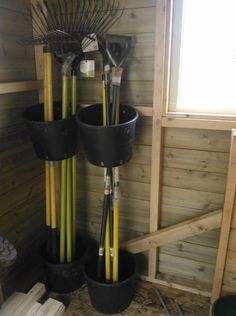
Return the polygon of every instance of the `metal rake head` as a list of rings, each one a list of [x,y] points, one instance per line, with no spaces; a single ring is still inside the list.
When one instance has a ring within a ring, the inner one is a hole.
[[[107,32],[111,27],[123,14],[123,10],[119,8],[118,0],[39,0],[34,4],[32,6],[32,12],[28,14],[28,19],[32,20],[34,35],[33,37],[21,40],[21,44],[28,45],[48,45],[55,54],[57,56],[67,55],[72,53],[82,55],[82,53],[91,43],[95,39],[89,34],[95,34],[101,36]]]

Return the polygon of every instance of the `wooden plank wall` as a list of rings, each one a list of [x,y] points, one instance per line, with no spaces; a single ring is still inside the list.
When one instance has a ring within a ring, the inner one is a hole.
[[[162,228],[213,210],[223,207],[229,154],[230,138],[230,132],[203,130],[183,129],[167,128],[165,137],[164,160],[164,170],[162,194]],[[212,231],[199,236],[193,237],[184,241],[180,241],[162,248],[160,258],[160,272],[172,276],[174,280],[200,289],[209,291],[211,288],[215,265],[219,235],[219,231]]]
[[[25,108],[38,102],[38,94],[33,92],[27,92],[25,93],[6,94],[0,96],[0,210],[0,234],[8,238],[15,246],[18,252],[18,260],[11,270],[8,276],[11,280],[10,287],[13,287],[14,281],[17,276],[18,268],[22,263],[26,263],[29,258],[29,254],[32,249],[36,250],[35,246],[39,241],[41,237],[43,218],[43,164],[35,157],[22,116],[22,114]],[[2,0],[0,7],[0,82],[6,82],[36,79],[34,51],[33,47],[25,47],[18,45],[17,40],[21,37],[30,36],[32,33],[30,26],[20,12],[29,9],[30,0]],[[7,293],[9,290],[8,278],[5,283]]]
[[[223,206],[229,150],[230,132],[167,128],[164,143],[164,168],[162,194],[162,213],[161,226],[165,227],[219,208]],[[135,41],[133,50],[127,62],[128,67],[125,72],[125,80],[123,84],[122,102],[134,105],[152,106],[154,63],[155,0],[128,1],[120,1],[126,8],[122,18],[112,31],[114,33],[134,35]],[[141,118],[139,123],[133,159],[126,165],[121,168],[121,184],[122,196],[121,219],[121,240],[129,239],[148,232],[149,226],[151,151],[151,119]],[[187,240],[178,242],[161,248],[159,262],[159,278],[163,278],[202,290],[210,291],[214,270],[219,234],[217,230]],[[80,189],[79,204],[79,216],[78,223],[80,228],[98,238],[102,211],[103,171],[87,163],[81,153],[79,163],[79,185]],[[94,80],[80,80],[79,86],[80,102],[97,102],[101,100],[100,63]]]

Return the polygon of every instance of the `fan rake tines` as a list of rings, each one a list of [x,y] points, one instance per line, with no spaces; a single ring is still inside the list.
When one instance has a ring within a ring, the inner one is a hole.
[[[30,14],[33,25],[34,37],[22,40],[26,44],[31,44],[35,45],[40,44],[54,44],[59,42],[64,44],[73,42],[78,44],[83,42],[83,49],[94,39],[88,35],[91,34],[95,34],[102,37],[123,14],[123,10],[119,8],[119,3],[115,0],[43,0],[39,1],[32,5],[32,14]]]

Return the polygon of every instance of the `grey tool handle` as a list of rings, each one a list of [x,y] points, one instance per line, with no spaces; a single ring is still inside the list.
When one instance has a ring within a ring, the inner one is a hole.
[[[178,311],[179,316],[184,316],[184,313],[181,307],[180,308],[180,304],[179,306],[176,302],[175,305],[177,313]]]
[[[160,291],[157,289],[155,291],[158,297],[165,312],[167,316],[172,316],[172,315],[167,306],[162,296],[161,295]]]

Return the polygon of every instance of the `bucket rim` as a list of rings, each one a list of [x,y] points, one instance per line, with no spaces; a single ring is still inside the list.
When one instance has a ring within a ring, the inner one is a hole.
[[[56,268],[63,267],[70,267],[77,264],[81,264],[81,261],[85,260],[84,259],[84,255],[80,256],[82,257],[76,259],[69,263],[54,263],[50,261],[43,256],[42,256],[44,263],[48,265],[49,266],[58,267]]]
[[[113,129],[117,128],[124,127],[127,125],[128,125],[137,121],[139,117],[139,113],[138,112],[134,107],[127,105],[121,105],[121,107],[130,108],[134,111],[135,115],[132,119],[126,122],[118,124],[106,126],[100,125],[94,125],[83,122],[79,117],[80,113],[83,111],[84,111],[89,108],[96,106],[102,106],[102,104],[100,103],[96,103],[82,108],[77,112],[76,119],[80,125],[91,128],[92,129]]]
[[[88,258],[87,259],[83,266],[83,270],[85,277],[85,279],[90,281],[92,283],[99,286],[108,288],[111,287],[118,287],[126,283],[130,280],[135,278],[136,276],[137,271],[136,262],[133,255],[130,253],[122,250],[122,253],[124,253],[129,256],[132,260],[134,264],[134,270],[132,274],[127,278],[122,281],[119,281],[115,283],[105,283],[94,280],[91,276],[90,277],[86,271],[86,266],[91,259],[95,256],[98,254],[94,254],[92,255]]]
[[[24,110],[23,114],[23,118],[28,122],[32,122],[33,124],[44,125],[51,125],[60,123],[68,121],[75,121],[76,123],[76,118],[77,114],[71,115],[70,117],[66,118],[55,119],[51,121],[39,120],[34,120],[27,117],[27,112],[31,110],[29,109],[37,108],[41,107],[43,110],[43,103],[39,103],[34,105],[33,105]],[[59,107],[60,105],[60,103],[55,103],[53,104]]]

